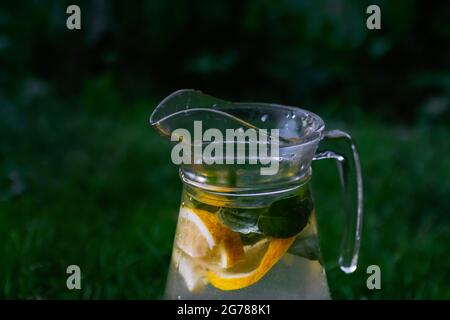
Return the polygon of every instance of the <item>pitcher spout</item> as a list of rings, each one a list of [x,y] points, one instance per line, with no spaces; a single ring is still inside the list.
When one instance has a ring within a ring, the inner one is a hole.
[[[170,139],[171,133],[178,128],[185,126],[190,127],[195,120],[208,120],[209,116],[218,119],[232,121],[239,123],[240,119],[234,119],[233,115],[229,114],[225,111],[232,103],[219,99],[213,97],[205,94],[200,91],[191,89],[182,89],[171,94],[162,101],[155,109],[151,115],[149,121],[151,126],[155,128],[162,136]]]
[[[176,144],[172,150],[172,162],[179,165],[184,182],[202,184],[205,188],[222,191],[226,190],[243,191],[256,187],[269,188],[279,185],[297,184],[310,174],[310,164],[322,134],[324,127],[322,119],[309,111],[294,107],[263,103],[235,103],[215,98],[196,90],[180,90],[171,94],[158,105],[150,117],[150,123],[159,134]]]

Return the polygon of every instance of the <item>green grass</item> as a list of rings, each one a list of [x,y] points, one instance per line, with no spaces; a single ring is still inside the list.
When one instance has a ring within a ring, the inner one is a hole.
[[[18,100],[4,105],[0,111],[0,298],[127,298],[150,299],[161,297],[169,262],[177,215],[181,186],[176,167],[170,163],[170,147],[148,125],[147,118],[155,103],[126,104],[107,92],[102,96],[87,92],[81,99],[63,104],[57,99],[35,98],[31,101]],[[450,257],[447,252],[450,241],[450,168],[448,128],[424,126],[407,127],[384,123],[365,117],[346,125],[326,119],[332,128],[343,127],[352,133],[359,146],[365,182],[365,215],[360,266],[355,274],[347,276],[338,271],[335,262],[343,222],[337,173],[332,161],[315,162],[313,182],[321,238],[331,289],[335,298],[351,299],[424,298],[450,299]],[[82,290],[66,290],[66,267],[71,264],[80,265],[82,272]],[[374,263],[381,267],[382,289],[371,291],[366,288],[366,267]]]

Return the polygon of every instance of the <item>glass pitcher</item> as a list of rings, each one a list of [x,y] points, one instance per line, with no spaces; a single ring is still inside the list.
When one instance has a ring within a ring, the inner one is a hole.
[[[337,162],[343,189],[346,218],[338,264],[344,273],[351,273],[356,269],[362,231],[362,178],[357,150],[349,134],[339,130],[326,131],[322,119],[313,113],[296,107],[259,103],[234,103],[214,98],[194,90],[180,90],[165,98],[152,113],[149,123],[163,136],[175,143],[172,153],[172,161],[179,165],[183,187],[177,227],[165,295],[166,299],[330,299],[329,292],[319,246],[314,206],[310,184],[312,160],[333,158]],[[258,133],[258,138],[251,134],[250,129]]]

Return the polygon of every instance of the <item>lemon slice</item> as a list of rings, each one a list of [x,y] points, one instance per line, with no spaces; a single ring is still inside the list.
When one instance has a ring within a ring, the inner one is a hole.
[[[184,280],[187,288],[190,292],[201,292],[206,286],[208,282],[206,278],[206,271],[202,265],[195,262],[195,259],[185,254],[180,250],[175,248],[173,255],[173,259],[178,272]]]
[[[188,255],[195,258],[206,258],[210,263],[217,262],[223,268],[229,268],[245,257],[244,253],[243,246],[238,233],[234,232],[221,223],[217,215],[203,210],[186,208],[186,206],[180,209],[179,226],[176,242],[177,246]]]
[[[254,251],[253,253],[247,252],[245,261],[228,270],[209,271],[207,274],[207,278],[211,285],[222,290],[235,290],[247,287],[259,281],[280,259],[286,252],[295,239],[295,235],[294,237],[284,239],[274,238],[268,244],[267,250],[263,251],[262,258],[258,259],[262,252],[264,243],[257,243],[258,247],[250,248]],[[252,263],[256,266],[249,270]]]

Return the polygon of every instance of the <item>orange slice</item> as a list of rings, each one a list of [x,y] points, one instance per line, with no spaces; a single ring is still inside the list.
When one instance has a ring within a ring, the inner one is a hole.
[[[204,258],[212,261],[217,257],[219,265],[223,268],[229,268],[244,258],[244,252],[242,243],[239,234],[235,232],[223,225],[216,214],[202,210],[183,207],[180,209],[179,224],[179,228],[177,235],[176,243],[179,249],[180,249],[190,256],[196,258]]]
[[[200,292],[207,286],[206,272],[203,266],[197,263],[196,263],[195,259],[187,255],[180,250],[175,247],[173,255],[173,260],[175,264],[177,270],[184,280],[187,288],[190,292]]]
[[[267,249],[261,259],[254,258],[248,255],[244,263],[236,265],[236,266],[229,270],[209,271],[207,274],[207,278],[211,285],[222,290],[235,290],[247,287],[257,282],[282,258],[295,239],[295,235],[294,237],[284,239],[274,238],[270,241]],[[256,267],[248,271],[248,265],[253,261],[254,263],[256,259]],[[255,251],[261,251],[256,249]]]

